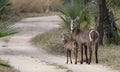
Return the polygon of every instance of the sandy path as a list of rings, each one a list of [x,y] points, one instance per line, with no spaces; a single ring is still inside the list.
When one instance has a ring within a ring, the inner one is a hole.
[[[59,27],[59,22],[61,22],[59,17],[57,16],[49,16],[45,17],[40,17],[30,18],[24,19],[19,22],[15,24],[15,26],[20,32],[14,35],[6,37],[0,39],[0,57],[5,60],[8,60],[12,66],[13,66],[18,69],[22,72],[118,72],[116,71],[101,65],[91,64],[92,65],[82,64],[83,65],[79,64],[76,65],[72,64],[65,64],[66,58],[64,57],[58,56],[54,56],[47,53],[44,50],[35,48],[34,46],[30,45],[30,39],[38,34],[48,31],[51,29],[58,27]]]

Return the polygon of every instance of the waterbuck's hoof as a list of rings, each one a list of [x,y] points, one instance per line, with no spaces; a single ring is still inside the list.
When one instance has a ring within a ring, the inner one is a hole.
[[[65,63],[68,64],[68,62]]]
[[[83,64],[83,61],[79,62],[82,64]]]
[[[87,65],[88,64],[88,60],[84,60],[84,63],[85,61]]]
[[[77,64],[77,62],[74,63]]]
[[[88,64],[92,63],[90,62],[86,63]]]
[[[86,64],[88,64],[88,61],[86,61]]]
[[[88,64],[92,63],[91,62],[90,58],[89,60],[88,58]]]
[[[98,64],[98,61],[95,63]]]
[[[87,63],[90,64],[90,63],[91,62]]]

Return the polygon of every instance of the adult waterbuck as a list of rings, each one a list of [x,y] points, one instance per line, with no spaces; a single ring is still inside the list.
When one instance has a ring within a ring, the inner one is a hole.
[[[77,23],[77,21],[79,18],[80,17],[76,17],[76,19],[71,19],[70,17],[70,21],[71,33],[73,37],[74,39],[75,37],[75,41],[76,40],[78,44],[81,49],[81,65],[83,62],[83,48],[85,48],[86,63],[90,64],[91,63],[92,51],[93,50],[92,46],[94,45],[95,47],[94,51],[95,50],[96,63],[98,63],[98,46],[99,32],[98,34],[97,30],[91,30],[93,29],[89,30],[91,29],[82,30],[80,29]],[[87,52],[87,48],[89,52],[89,59],[87,53]]]

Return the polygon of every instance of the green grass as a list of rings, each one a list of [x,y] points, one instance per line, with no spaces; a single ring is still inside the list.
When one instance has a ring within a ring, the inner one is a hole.
[[[32,44],[38,47],[38,48],[42,48],[46,50],[48,52],[54,54],[65,55],[65,54],[62,42],[60,38],[62,32],[66,33],[66,32],[65,28],[57,28],[59,29],[55,29],[51,30],[48,32],[41,34],[38,35],[31,40]],[[116,46],[115,45],[111,45],[109,46],[100,46],[99,49],[99,53],[98,51],[99,55],[99,63],[105,65],[109,66],[114,69],[116,69],[120,71],[120,45]],[[95,63],[95,56],[93,52],[93,55],[92,62]],[[80,54],[79,55],[80,57]]]
[[[15,69],[10,65],[8,64],[9,63],[2,60],[0,60],[0,72],[19,72],[19,71]]]
[[[55,29],[51,30],[48,32],[38,35],[31,40],[32,44],[38,47],[41,47],[47,51],[54,54],[54,53],[57,54],[55,53],[59,54],[64,53],[64,50],[61,39],[60,40],[61,34],[61,32],[62,34],[64,29],[62,28],[57,28],[59,29]]]
[[[14,29],[3,27],[1,28],[0,26],[0,37],[2,37],[10,35],[17,33],[18,32]]]
[[[8,25],[4,23],[2,24],[1,22],[0,27],[0,37],[8,36],[9,35],[17,33],[17,30],[15,29],[10,25]]]

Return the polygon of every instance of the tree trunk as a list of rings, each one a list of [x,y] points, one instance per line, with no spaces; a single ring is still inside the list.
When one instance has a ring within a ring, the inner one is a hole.
[[[46,3],[46,8],[45,12],[48,13],[49,13],[50,9],[50,0],[47,0]]]
[[[99,7],[98,14],[98,22],[97,29],[100,34],[99,43],[101,45],[103,45],[103,37],[105,37],[105,42],[106,40],[107,44],[112,44],[110,43],[117,44],[119,43],[119,36],[117,30],[118,32],[115,21],[113,14],[113,12],[109,10],[106,6],[106,0],[98,0],[98,9]]]
[[[97,29],[100,35],[99,40],[99,44],[102,45],[103,45],[103,42],[104,30],[103,26],[104,22],[104,17],[105,19],[104,15],[105,16],[104,12],[105,8],[105,1],[107,0],[98,0],[97,3],[98,1],[98,6],[99,10],[98,11],[98,18],[97,16],[98,20]]]
[[[106,17],[104,19],[104,26],[103,24],[104,29],[105,39],[107,44],[119,44],[119,37],[118,32],[115,21],[114,17],[113,12],[108,9],[107,10],[105,13]]]

